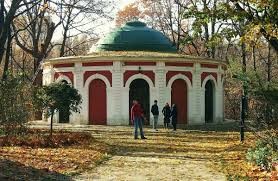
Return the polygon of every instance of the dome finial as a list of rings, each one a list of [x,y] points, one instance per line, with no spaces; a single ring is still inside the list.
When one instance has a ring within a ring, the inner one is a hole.
[[[146,25],[146,23],[136,20],[134,21],[130,21],[126,23],[126,25],[136,27],[145,27]]]

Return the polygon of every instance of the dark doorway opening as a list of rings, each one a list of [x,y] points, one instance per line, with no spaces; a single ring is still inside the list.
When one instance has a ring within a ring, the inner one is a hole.
[[[176,104],[178,114],[177,123],[180,124],[187,124],[187,86],[185,81],[181,79],[178,79],[174,81],[171,87],[172,88],[171,95],[171,102],[172,104]]]
[[[145,116],[147,120],[147,121],[144,122],[145,125],[149,125],[150,115],[149,108],[150,110],[150,105],[149,86],[147,82],[143,79],[136,79],[131,82],[129,92],[129,114],[132,106],[132,102],[134,99],[138,100],[142,107],[144,111]],[[130,124],[132,124],[131,121]]]
[[[208,123],[212,123],[213,121],[214,104],[213,99],[214,101],[214,85],[212,81],[211,80],[207,81],[207,82],[205,86],[205,122]]]
[[[59,123],[69,123],[69,118],[70,114],[69,110],[60,110],[59,113]],[[67,84],[69,83],[65,80],[60,81],[65,84]]]

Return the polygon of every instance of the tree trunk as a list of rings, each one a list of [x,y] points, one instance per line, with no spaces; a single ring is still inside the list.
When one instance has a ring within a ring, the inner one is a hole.
[[[211,18],[212,16],[211,21],[211,37],[213,37],[215,33],[216,16],[215,13],[216,15],[216,0],[214,0],[213,5],[212,13]],[[216,48],[214,44],[213,44],[211,48],[211,54],[212,58],[216,58],[215,57]]]
[[[18,10],[18,6],[19,6],[22,0],[13,0],[11,4],[10,8],[6,15],[6,17],[1,17],[1,21],[3,21],[2,26],[0,28],[0,63],[1,63],[5,53],[5,47],[8,37],[8,31],[10,30],[10,26],[13,20],[17,10]],[[2,6],[3,0],[1,0],[1,14],[4,13],[4,6]],[[6,46],[7,47],[10,45]]]
[[[3,72],[2,79],[5,80],[7,78],[8,74],[9,60],[11,56],[10,54],[11,52],[11,47],[10,47],[12,39],[11,34],[11,33],[9,30],[7,35],[8,39],[6,49],[5,59]]]
[[[206,42],[204,43],[208,44],[209,40],[209,35],[208,24],[206,23],[204,24],[205,34],[205,40]],[[210,57],[211,57],[211,54],[210,49],[206,44],[207,51],[206,49],[207,53],[207,56]]]
[[[256,70],[256,60],[255,49],[255,45],[252,46],[252,50],[253,64],[253,68],[255,72]]]
[[[69,10],[69,14],[67,18],[66,25],[64,27],[63,39],[60,51],[60,57],[63,57],[65,53],[65,48],[67,37],[68,39],[67,34],[68,32],[71,19],[72,8],[71,10],[71,7]]]
[[[50,131],[50,139],[52,140],[53,124],[53,122],[54,110],[51,110],[51,118]]]
[[[271,46],[269,42],[268,46],[268,50],[267,65],[267,81],[270,82],[271,80],[271,69],[272,65],[271,56]]]
[[[265,29],[261,28],[261,32],[266,39],[274,49],[276,52],[277,54],[278,52],[278,38],[272,37],[267,33]]]
[[[242,54],[242,71],[245,75],[246,71],[246,47],[245,43],[243,43],[241,44]]]
[[[60,53],[60,57],[63,57],[65,53],[65,46],[67,38],[67,33],[68,29],[66,27],[64,30],[63,36],[63,40],[61,46]]]

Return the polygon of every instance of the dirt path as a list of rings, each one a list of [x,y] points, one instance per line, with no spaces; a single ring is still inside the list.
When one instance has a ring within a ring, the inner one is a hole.
[[[221,174],[213,172],[212,170],[207,167],[205,162],[188,159],[184,160],[179,159],[175,159],[159,158],[147,156],[113,156],[111,159],[91,173],[86,173],[76,178],[76,180],[139,180],[163,180],[167,181],[172,180],[209,180],[213,181],[220,180],[225,180],[225,176]]]
[[[220,180],[226,180],[225,175],[216,171],[211,168],[212,163],[218,155],[218,146],[213,147],[216,138],[208,135],[204,138],[204,133],[190,133],[180,130],[176,132],[167,131],[162,129],[158,132],[154,132],[150,129],[145,129],[147,140],[134,140],[132,136],[132,128],[128,127],[99,127],[96,129],[90,130],[95,137],[99,137],[99,140],[104,142],[111,146],[113,150],[112,155],[108,160],[101,164],[94,170],[82,174],[73,178],[76,180],[136,180],[163,180],[167,181],[172,180],[211,180],[215,181]],[[219,139],[221,139],[221,135],[219,135]]]

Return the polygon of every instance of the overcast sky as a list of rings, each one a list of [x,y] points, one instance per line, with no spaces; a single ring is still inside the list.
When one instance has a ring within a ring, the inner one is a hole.
[[[119,8],[121,9],[126,5],[135,1],[136,0],[119,0]]]
[[[122,9],[127,5],[136,1],[137,0],[114,0],[119,2],[117,3],[116,4],[116,9],[115,13]],[[101,31],[102,32],[98,32],[103,35],[109,32],[111,29],[112,28],[115,26],[114,22],[107,22],[106,24],[105,22],[101,28],[100,27]],[[114,14],[114,18],[116,15],[117,14]]]

